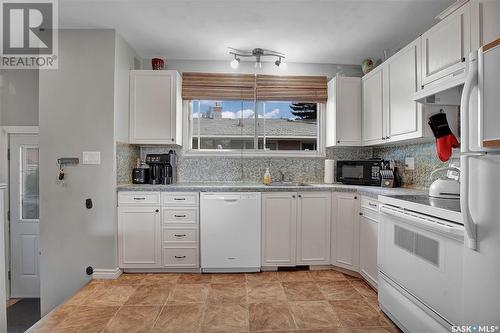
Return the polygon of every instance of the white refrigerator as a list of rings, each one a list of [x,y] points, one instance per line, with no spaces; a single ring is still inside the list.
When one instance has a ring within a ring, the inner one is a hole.
[[[500,38],[494,42],[486,45],[471,54],[468,64],[468,73],[461,100],[461,209],[466,235],[463,264],[464,297],[463,324],[473,326],[494,328],[500,326]]]

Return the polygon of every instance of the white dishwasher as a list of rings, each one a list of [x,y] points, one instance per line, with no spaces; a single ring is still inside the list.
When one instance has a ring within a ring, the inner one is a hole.
[[[200,231],[201,253],[201,267],[203,272],[249,272],[260,271],[261,227],[261,193],[224,193],[200,193]]]

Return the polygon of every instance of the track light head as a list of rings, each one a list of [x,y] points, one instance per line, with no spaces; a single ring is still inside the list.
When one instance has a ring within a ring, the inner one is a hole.
[[[240,62],[240,58],[239,58],[235,55],[234,59],[230,62],[231,69],[232,68],[234,69],[238,68]]]

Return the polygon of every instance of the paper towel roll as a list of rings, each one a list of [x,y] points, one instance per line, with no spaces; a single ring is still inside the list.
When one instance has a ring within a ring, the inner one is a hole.
[[[325,161],[324,172],[324,183],[331,184],[335,182],[334,172],[335,168],[335,160],[330,159],[326,159]]]

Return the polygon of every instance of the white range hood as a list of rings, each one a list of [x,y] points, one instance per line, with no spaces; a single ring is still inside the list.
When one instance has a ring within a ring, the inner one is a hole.
[[[425,86],[424,89],[417,91],[414,96],[414,101],[422,104],[439,105],[449,105],[456,106],[460,105],[461,96],[464,82],[465,82],[465,68],[456,73],[452,74]]]

